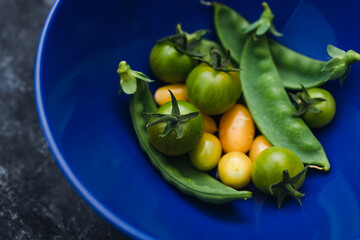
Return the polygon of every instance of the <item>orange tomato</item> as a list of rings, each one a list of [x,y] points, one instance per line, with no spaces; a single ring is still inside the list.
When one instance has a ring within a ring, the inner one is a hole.
[[[254,140],[250,148],[249,155],[250,158],[253,162],[258,155],[258,154],[267,148],[272,146],[268,141],[263,135],[258,135]]]
[[[247,155],[241,152],[231,152],[224,155],[220,160],[218,164],[218,172],[220,180],[225,184],[233,188],[238,189],[245,187],[251,181],[252,162]]]
[[[216,123],[213,118],[208,115],[207,115],[203,113],[201,113],[204,121],[204,131],[210,133],[214,133],[218,130],[217,127]]]
[[[255,133],[255,125],[251,116],[249,112],[245,106],[241,104],[235,104],[232,108],[223,114],[220,120],[219,129],[219,138],[221,143],[223,147],[224,152],[232,152],[234,151],[246,153],[249,149],[253,140]]]
[[[181,100],[188,101],[188,97],[187,95],[186,88],[185,84],[169,84],[171,85],[166,85],[161,87],[157,89],[154,95],[155,102],[159,105],[162,105],[167,102],[171,101],[171,96],[168,90],[169,90],[173,93],[177,100]]]

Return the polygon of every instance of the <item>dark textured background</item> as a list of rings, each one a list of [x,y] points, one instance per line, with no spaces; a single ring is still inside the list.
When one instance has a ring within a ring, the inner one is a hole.
[[[127,239],[120,232],[111,226],[100,217],[81,199],[77,193],[69,184],[52,157],[42,134],[36,111],[33,89],[33,71],[36,49],[42,26],[54,0],[0,0],[0,239],[34,239],[38,240],[65,239]]]

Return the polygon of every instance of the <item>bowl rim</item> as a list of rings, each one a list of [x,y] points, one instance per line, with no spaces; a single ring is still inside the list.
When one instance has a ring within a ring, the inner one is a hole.
[[[66,159],[62,154],[55,140],[49,125],[44,106],[42,90],[42,83],[43,81],[41,73],[42,72],[43,52],[46,47],[46,43],[48,39],[48,32],[61,5],[64,0],[55,0],[49,12],[42,28],[38,43],[35,57],[34,76],[34,91],[36,108],[42,131],[48,146],[56,162],[65,176],[73,187],[80,195],[91,207],[111,224],[130,237],[138,239],[153,239],[153,238],[133,226],[117,216],[116,216],[91,194],[76,176],[70,167],[67,163]]]

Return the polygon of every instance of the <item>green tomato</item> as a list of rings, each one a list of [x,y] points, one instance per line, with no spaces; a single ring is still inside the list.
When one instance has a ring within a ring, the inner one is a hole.
[[[322,98],[326,100],[318,103],[315,103],[314,106],[315,107],[321,111],[320,113],[316,113],[309,111],[305,112],[302,117],[303,119],[309,127],[313,128],[317,128],[322,127],[328,124],[333,118],[336,110],[335,101],[332,95],[327,90],[319,88],[312,88],[307,90],[311,98]]]
[[[226,72],[217,70],[202,62],[191,71],[186,80],[186,86],[189,99],[201,112],[211,115],[217,115],[225,112],[233,106],[239,98],[241,94],[241,85],[239,75],[237,72]]]
[[[222,149],[220,141],[217,137],[210,133],[205,132],[202,137],[198,144],[189,152],[189,157],[192,164],[198,169],[202,171],[208,171],[216,167],[221,157],[222,151]]]
[[[283,180],[283,171],[288,169],[289,176],[292,177],[296,175],[304,169],[304,166],[301,160],[291,151],[285,148],[281,147],[269,147],[261,152],[255,159],[253,163],[251,175],[254,185],[261,191],[267,194],[270,194],[270,187],[274,184],[278,182]],[[293,186],[296,190],[300,188],[305,180],[305,175]]]
[[[192,69],[196,66],[197,62],[196,60],[185,54],[181,53],[175,49],[174,45],[170,42],[166,41],[161,41],[156,43],[152,50],[150,54],[150,67],[154,75],[158,78],[165,82],[170,83],[176,83],[185,82],[187,76]]]
[[[165,128],[166,124],[162,122],[152,126],[147,129],[149,141],[158,151],[166,155],[175,156],[183,155],[188,152],[195,147],[200,140],[203,134],[204,130],[204,123],[201,113],[194,118],[181,124],[182,126],[183,136],[179,139],[177,139],[177,135],[174,130],[162,137],[160,136],[163,132]],[[180,100],[177,101],[181,116],[182,115],[198,111],[198,109],[190,103]],[[170,114],[172,110],[172,105],[171,101],[166,103],[159,107],[156,113],[163,114]],[[150,119],[151,121],[155,119]]]

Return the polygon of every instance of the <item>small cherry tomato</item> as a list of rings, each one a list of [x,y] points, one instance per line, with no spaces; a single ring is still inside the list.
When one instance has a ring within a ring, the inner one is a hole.
[[[204,120],[204,131],[210,133],[215,133],[218,129],[216,123],[214,119],[208,115],[207,114],[201,113]]]
[[[168,90],[169,90],[173,93],[177,100],[189,101],[188,100],[185,84],[169,84],[171,85],[166,85],[159,88],[155,91],[154,97],[155,101],[158,105],[162,105],[166,103],[167,102],[171,101],[171,97],[169,94]]]
[[[268,141],[263,135],[260,135],[256,137],[252,143],[249,152],[249,156],[252,161],[256,160],[255,159],[260,153],[261,152],[267,148],[272,146]]]
[[[231,109],[224,113],[221,117],[219,127],[219,138],[223,147],[224,152],[231,152],[236,151],[246,153],[249,149],[253,140],[255,133],[255,125],[251,116],[249,112],[245,106],[241,104],[235,104]]]
[[[165,82],[172,83],[176,83],[185,82],[186,78],[189,73],[196,65],[197,61],[186,54],[179,52],[174,46],[174,44],[168,41],[159,41],[155,45],[151,51],[150,56],[150,67],[154,75],[158,78]]]
[[[168,123],[162,122],[158,123],[147,128],[148,136],[150,143],[160,152],[166,155],[174,156],[178,156],[184,154],[188,152],[195,147],[200,140],[203,134],[204,128],[204,122],[200,113],[194,118],[182,123],[182,132],[183,134],[181,138],[178,138],[177,132],[174,130],[163,136],[162,135],[167,124]],[[198,112],[198,109],[190,103],[185,101],[179,100],[177,102],[179,110],[181,115],[184,115],[195,112]],[[156,112],[156,114],[172,114],[172,102],[168,102],[161,106],[160,106]],[[150,122],[154,121],[156,119],[150,119]]]
[[[336,110],[335,101],[331,93],[324,89],[318,88],[312,88],[307,90],[311,98],[322,98],[326,100],[312,105],[322,112],[318,113],[315,113],[309,110],[302,116],[303,119],[309,127],[313,128],[317,128],[322,127],[328,124],[333,118]]]
[[[288,169],[289,176],[293,177],[305,168],[300,158],[296,156],[293,152],[285,148],[281,147],[269,147],[260,153],[256,158],[253,164],[252,169],[252,180],[255,186],[260,190],[265,193],[270,194],[270,189],[271,185],[283,180],[283,171]],[[305,177],[299,180],[295,186],[296,190],[300,188],[304,181]]]
[[[199,142],[189,153],[189,157],[190,159],[192,164],[198,169],[202,171],[207,171],[213,169],[218,163],[221,157],[222,151],[221,144],[218,138],[212,134],[208,133],[205,132]]]
[[[205,63],[202,63],[198,65],[191,71],[186,80],[186,84],[189,100],[202,112],[211,115],[215,115],[223,113],[231,108],[239,98],[241,94],[241,87],[239,75],[237,72],[228,72],[217,70]]]
[[[239,189],[244,187],[250,182],[251,178],[252,161],[250,160],[248,156],[241,152],[231,152],[224,155],[220,160],[218,164],[218,172],[220,180],[225,184],[236,189]]]

